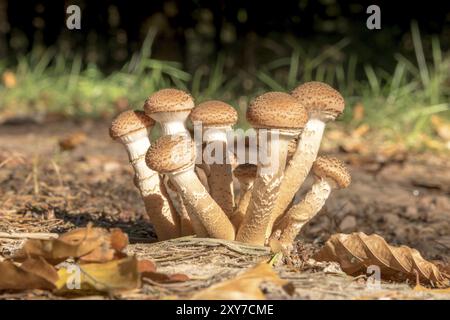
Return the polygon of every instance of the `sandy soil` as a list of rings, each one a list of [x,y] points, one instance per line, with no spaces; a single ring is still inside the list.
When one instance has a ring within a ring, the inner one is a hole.
[[[0,231],[19,232],[63,232],[77,226],[83,226],[92,221],[95,225],[107,227],[119,227],[127,232],[133,244],[130,249],[134,253],[152,258],[154,253],[154,235],[150,224],[145,215],[140,198],[132,183],[132,172],[122,146],[109,140],[107,122],[84,121],[80,122],[49,123],[45,125],[29,124],[7,125],[0,126]],[[304,253],[304,246],[316,248],[325,242],[332,233],[361,231],[380,234],[390,243],[407,245],[418,249],[425,258],[446,264],[450,262],[450,164],[448,157],[431,154],[408,154],[400,158],[383,159],[360,157],[356,154],[342,152],[337,148],[330,147],[321,152],[338,156],[349,164],[353,179],[351,186],[347,189],[333,193],[326,206],[303,230],[299,242],[298,260]],[[339,272],[326,272],[319,268],[299,271],[296,265],[283,264],[277,267],[280,275],[290,280],[295,286],[295,292],[290,296],[269,287],[266,291],[269,298],[379,298],[383,297],[396,298],[408,297],[419,298],[432,298],[424,293],[414,293],[407,284],[384,284],[380,292],[369,291],[365,285]],[[214,273],[207,267],[211,257],[206,260],[198,259],[194,257],[161,267],[170,270],[177,269],[197,277],[199,270],[206,270],[203,279],[209,279],[187,289],[197,289],[215,281],[224,272],[229,277],[238,272],[240,268],[216,269]],[[80,131],[87,138],[71,151],[60,151],[58,143],[61,138]],[[8,255],[20,242],[1,240],[1,255]],[[232,258],[221,249],[210,253],[222,262]],[[149,286],[145,291],[147,295],[156,298],[162,293]],[[306,191],[311,183],[309,179],[302,190]]]

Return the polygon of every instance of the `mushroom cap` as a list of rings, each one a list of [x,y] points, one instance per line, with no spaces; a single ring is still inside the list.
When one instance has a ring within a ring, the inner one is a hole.
[[[248,122],[255,128],[265,128],[270,129],[274,128],[283,129],[303,129],[308,119],[308,113],[303,104],[287,93],[279,92],[268,92],[257,97],[251,102],[246,114]]]
[[[307,82],[295,88],[291,93],[291,95],[300,101],[307,109],[310,114],[317,112],[323,112],[335,118],[343,112],[345,105],[344,99],[340,93],[329,85],[328,84],[316,81]]]
[[[323,178],[327,178],[331,179],[336,182],[337,186],[340,188],[347,188],[351,181],[351,177],[344,163],[340,160],[334,157],[322,156],[324,157],[318,157],[314,163],[312,169],[314,174],[319,177]]]
[[[195,152],[195,143],[188,137],[184,135],[167,135],[160,138],[153,143],[147,152],[145,160],[148,167],[153,170],[162,173],[171,173],[187,169],[193,165],[196,157]]]
[[[144,110],[147,115],[160,112],[173,112],[188,111],[194,108],[194,102],[192,96],[188,93],[177,89],[169,88],[160,90],[154,93],[147,98],[144,104]]]
[[[155,125],[155,121],[149,117],[142,111],[127,110],[121,113],[113,119],[112,123],[109,129],[109,133],[112,139],[116,139],[133,132],[144,129],[153,127]]]
[[[238,119],[238,115],[236,110],[230,105],[224,102],[216,100],[211,100],[202,103],[198,105],[194,108],[190,114],[190,118],[192,122],[198,121],[199,122],[206,126],[231,126],[235,124]]]
[[[237,166],[233,171],[234,176],[239,180],[255,179],[257,174],[257,166],[253,164],[245,163],[247,164],[242,164]]]

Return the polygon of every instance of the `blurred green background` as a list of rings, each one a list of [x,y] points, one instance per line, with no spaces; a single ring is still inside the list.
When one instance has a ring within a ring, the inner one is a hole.
[[[0,121],[5,123],[16,117],[31,117],[42,122],[56,116],[72,118],[108,118],[127,108],[140,108],[147,96],[157,89],[169,86],[189,90],[198,102],[212,98],[225,100],[237,108],[241,115],[240,125],[246,127],[244,112],[249,100],[260,93],[270,90],[289,91],[300,83],[313,80],[324,81],[337,88],[346,98],[346,110],[341,122],[348,132],[370,131],[385,139],[399,141],[409,148],[450,149],[450,3],[442,1],[428,1],[424,3],[409,3],[397,1],[369,1],[305,0],[268,2],[252,1],[220,1],[182,0],[136,2],[124,1],[0,1]],[[381,9],[381,30],[370,30],[366,27],[367,7],[376,3]],[[73,4],[79,5],[81,12],[81,30],[68,30],[66,7]]]

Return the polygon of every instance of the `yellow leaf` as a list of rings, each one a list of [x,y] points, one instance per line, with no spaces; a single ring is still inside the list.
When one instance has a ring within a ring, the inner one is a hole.
[[[199,292],[192,297],[192,299],[201,300],[248,300],[252,299],[261,300],[266,298],[260,288],[261,282],[271,282],[275,284],[282,285],[288,284],[286,280],[282,280],[273,269],[271,265],[267,263],[261,263],[247,270],[233,279],[222,282],[212,286]]]
[[[105,263],[96,263],[77,265],[66,265],[58,271],[59,279],[56,283],[57,293],[62,294],[70,294],[77,295],[95,292],[110,292],[118,290],[129,290],[137,288],[141,286],[140,274],[138,270],[138,263],[136,257],[128,257],[121,260],[115,260]]]

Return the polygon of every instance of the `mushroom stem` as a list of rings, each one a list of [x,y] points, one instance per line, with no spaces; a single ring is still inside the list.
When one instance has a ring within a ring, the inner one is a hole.
[[[231,221],[235,227],[235,228],[239,228],[245,216],[251,197],[252,192],[253,182],[251,183],[241,183],[240,188],[240,196],[238,204],[231,218]]]
[[[169,173],[170,178],[179,191],[187,210],[191,217],[195,216],[202,224],[206,232],[198,235],[204,237],[209,235],[210,237],[229,240],[234,240],[235,236],[235,231],[233,226],[223,211],[211,197],[196,175],[192,168],[176,173]]]
[[[272,139],[273,130],[269,130],[270,134],[267,138],[267,146],[268,166],[261,161],[261,153],[258,157],[258,164],[257,175],[254,184],[250,201],[245,215],[237,234],[236,240],[257,245],[264,245],[266,241],[265,233],[270,222],[271,213],[278,195],[286,160],[289,140],[292,139],[292,135],[280,132],[278,139]],[[257,131],[261,132],[261,128]]]
[[[190,112],[191,111],[185,111],[181,112],[174,112],[170,113],[170,112],[164,113],[166,112],[155,113],[151,114],[151,117],[160,124],[162,131],[162,135],[167,135],[184,134],[189,135],[189,131],[185,128],[185,122]]]
[[[180,236],[186,236],[195,234],[193,226],[192,220],[188,213],[181,197],[178,193],[174,185],[170,181],[166,176],[164,182],[164,184],[169,195],[170,199],[172,203],[179,215],[180,223]]]
[[[272,232],[272,228],[275,222],[285,211],[288,207],[296,193],[305,180],[317,156],[326,123],[317,118],[310,118],[307,123],[300,137],[297,148],[284,173],[284,178],[281,184],[279,192],[279,196],[276,200],[275,204],[271,213],[270,220],[266,233],[266,239]]]
[[[292,206],[289,210],[280,220],[275,227],[271,239],[280,237],[278,238],[282,244],[289,245],[293,242],[303,226],[315,216],[321,209],[323,207],[331,192],[332,186],[326,179],[318,179],[313,185],[310,191],[307,193],[302,201],[296,205]]]
[[[145,162],[145,156],[146,152],[150,146],[150,142],[146,129],[129,134],[120,138],[125,147],[131,163],[135,172],[135,176],[134,181],[136,186],[139,190],[144,202],[146,210],[154,227],[159,240],[165,240],[179,236],[179,221],[174,209],[169,201],[167,193],[164,187],[161,183],[158,173],[148,168]]]
[[[231,128],[229,127],[222,128],[206,128],[204,135],[204,140],[206,143],[205,151],[208,156],[209,154],[208,150],[213,152],[216,154],[210,159],[204,159],[209,167],[208,184],[210,193],[212,197],[227,215],[228,217],[232,217],[235,204],[234,199],[232,168],[227,146],[227,137],[226,130]]]

